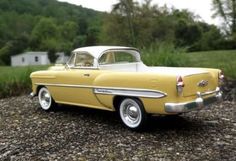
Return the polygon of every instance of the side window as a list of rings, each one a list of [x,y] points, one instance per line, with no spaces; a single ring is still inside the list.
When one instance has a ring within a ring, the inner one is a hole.
[[[93,67],[94,65],[94,60],[93,56],[89,55],[91,54],[85,53],[78,53],[76,54],[75,65],[77,67]]]
[[[125,52],[117,52],[116,55],[115,59],[116,57],[116,62],[119,63],[127,63],[130,62],[128,63],[136,62],[136,60],[134,56],[129,53]]]
[[[113,52],[109,52],[104,54],[103,54],[99,60],[99,63],[100,65],[111,64],[115,63],[115,54]]]
[[[127,63],[131,63],[136,62],[138,61],[134,55],[132,55],[132,53],[125,51],[112,51],[108,52],[102,55],[100,59],[99,58],[99,63],[100,65],[111,64]]]

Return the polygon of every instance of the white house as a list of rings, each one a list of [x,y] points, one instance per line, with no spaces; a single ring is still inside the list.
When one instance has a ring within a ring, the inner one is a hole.
[[[50,64],[50,60],[48,58],[48,53],[46,52],[42,52],[38,51],[40,52],[26,52],[18,55],[12,56],[11,57],[11,66],[20,66],[37,65],[48,65]],[[56,53],[57,56],[58,54],[58,60],[57,58],[56,63],[65,63],[67,61],[68,57],[67,55],[66,57],[64,53]]]

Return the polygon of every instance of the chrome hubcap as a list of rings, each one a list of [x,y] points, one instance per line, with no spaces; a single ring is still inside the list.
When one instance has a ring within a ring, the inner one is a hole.
[[[133,121],[137,120],[138,116],[138,111],[136,107],[134,106],[129,106],[127,109],[126,115],[130,118],[128,119],[131,119]]]
[[[120,113],[122,121],[128,126],[132,128],[134,128],[138,126],[139,126],[139,125],[141,121],[141,111],[139,106],[134,100],[130,99],[126,99],[121,103],[120,108]]]
[[[41,106],[44,110],[48,110],[50,108],[51,104],[51,96],[49,92],[46,88],[42,88],[39,93],[39,102]]]

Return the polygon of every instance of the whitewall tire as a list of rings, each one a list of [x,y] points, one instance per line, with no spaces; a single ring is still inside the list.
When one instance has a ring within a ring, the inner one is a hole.
[[[56,104],[51,95],[49,91],[46,87],[42,87],[39,91],[38,95],[39,103],[42,109],[46,111],[52,110],[55,106]]]
[[[144,109],[143,105],[140,100],[139,100],[135,98],[126,98],[122,100],[119,107],[119,114],[121,119],[125,126],[126,126],[131,129],[136,130],[143,129],[146,124],[147,120],[147,115]]]

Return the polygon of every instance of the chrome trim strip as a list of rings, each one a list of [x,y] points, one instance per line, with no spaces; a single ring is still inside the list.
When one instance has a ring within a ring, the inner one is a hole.
[[[212,91],[208,91],[203,93],[197,92],[197,96],[205,96],[213,94],[220,92],[220,88],[218,87],[217,86],[216,90]]]
[[[65,84],[61,84],[53,83],[55,84],[51,83],[35,83],[35,85],[39,85],[50,86],[65,87],[69,87],[80,88],[93,88],[93,86],[89,86],[79,85]]]
[[[94,91],[95,94],[99,94],[112,95],[129,96],[139,97],[152,98],[161,98],[166,96],[167,95],[161,92],[145,90],[140,90],[134,89],[130,90],[129,88],[129,90],[125,89],[119,89],[103,88],[95,88]]]
[[[167,94],[163,92],[156,90],[143,89],[135,88],[131,88],[113,87],[108,87],[83,85],[64,84],[59,84],[45,83],[35,83],[35,85],[53,86],[60,87],[65,87],[82,88],[91,88],[95,94],[101,94],[114,95],[131,96],[141,97],[152,98],[162,98],[167,96]]]

